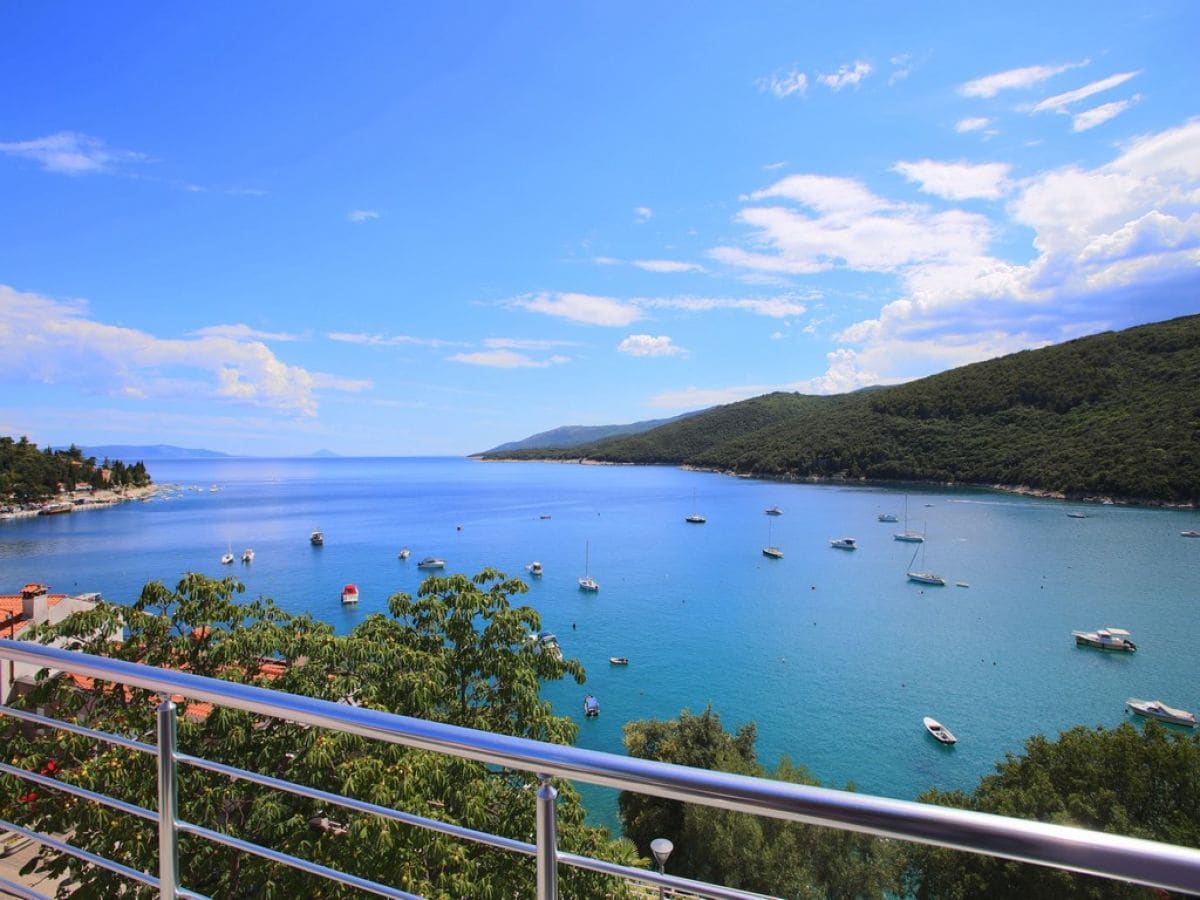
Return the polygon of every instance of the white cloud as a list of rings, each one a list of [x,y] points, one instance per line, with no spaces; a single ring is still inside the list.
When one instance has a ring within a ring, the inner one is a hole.
[[[353,223],[359,223],[371,220],[376,220],[380,218],[381,214],[377,210],[361,209],[354,209],[347,214],[347,219]]]
[[[465,346],[463,342],[432,338],[423,338],[406,335],[387,335],[360,333],[332,332],[326,335],[331,340],[338,342],[377,347],[412,346],[422,346],[434,348]]]
[[[655,298],[642,298],[635,301],[638,305],[649,308],[676,309],[692,312],[704,312],[723,309],[747,311],[759,315],[774,318],[783,318],[803,315],[806,311],[805,305],[791,296],[764,298],[717,298],[695,297]]]
[[[5,347],[7,379],[26,382],[71,385],[86,393],[152,399],[185,397],[236,402],[287,414],[316,416],[318,390],[358,391],[368,388],[371,382],[318,373],[284,363],[260,341],[235,339],[215,334],[186,339],[163,339],[138,330],[104,324],[88,317],[85,303],[58,301],[0,285],[0,343]]]
[[[195,336],[202,337],[224,337],[233,340],[264,340],[282,342],[290,342],[302,340],[301,336],[280,332],[270,332],[254,329],[245,324],[207,326],[191,333]]]
[[[817,80],[835,91],[839,91],[848,86],[857,86],[862,80],[871,74],[873,68],[869,63],[860,60],[855,62],[853,66],[843,65],[834,73],[818,74]]]
[[[771,163],[765,164],[761,167],[767,171],[776,171],[788,165],[786,161],[778,161]]]
[[[658,273],[670,273],[701,272],[705,270],[699,264],[670,260],[635,260],[632,265],[643,270]]]
[[[1038,65],[1007,70],[967,82],[959,87],[959,93],[965,96],[985,98],[993,97],[1002,90],[1019,89],[1027,89],[1065,71],[1088,64],[1086,60],[1082,62],[1055,66]]]
[[[979,164],[939,162],[931,160],[923,160],[915,162],[899,162],[893,168],[908,179],[919,184],[921,190],[950,200],[958,200],[974,198],[999,199],[1008,189],[1008,174],[1011,168],[1008,164],[998,163]]]
[[[992,121],[986,117],[970,117],[959,120],[955,125],[956,132],[961,133],[973,132],[987,128]]]
[[[638,206],[633,209],[635,220],[639,225],[649,221],[654,215],[653,211],[651,208],[644,206]]]
[[[678,355],[685,352],[682,348],[674,344],[669,336],[653,336],[646,334],[630,335],[621,341],[617,348],[621,352],[632,356],[643,357],[654,357]]]
[[[485,351],[455,354],[447,358],[452,361],[478,366],[507,369],[518,368],[545,368],[570,361],[568,357],[556,355],[544,360],[536,360],[522,353],[504,349],[497,349]]]
[[[491,349],[532,350],[545,350],[558,347],[577,346],[578,342],[563,340],[537,339],[521,339],[493,337],[483,340],[484,345]]]
[[[1127,100],[1111,102],[1074,115],[1072,122],[1072,131],[1079,132],[1089,130],[1110,120],[1123,112],[1140,99],[1139,94]]]
[[[1065,108],[1071,104],[1118,86],[1138,75],[1141,71],[1122,72],[1088,84],[1080,88],[1058,94],[1042,100],[1033,107],[1033,112],[1039,112],[1051,110],[1065,113]]]
[[[32,159],[39,163],[45,171],[70,175],[98,174],[113,171],[122,164],[144,162],[150,159],[146,154],[110,148],[101,139],[74,132],[66,131],[27,141],[0,143],[0,153]]]
[[[768,78],[762,78],[757,81],[757,85],[761,91],[770,93],[779,98],[784,98],[797,94],[801,96],[806,94],[808,86],[808,76],[802,71],[797,69],[787,72],[774,74]]]
[[[634,305],[611,298],[577,293],[552,293],[545,292],[521,297],[513,301],[515,306],[531,311],[554,316],[585,324],[619,327],[628,325],[642,317],[640,312]]]

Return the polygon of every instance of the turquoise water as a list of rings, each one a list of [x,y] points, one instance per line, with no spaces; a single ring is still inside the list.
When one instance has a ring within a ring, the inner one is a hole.
[[[760,759],[770,767],[785,753],[827,784],[908,799],[930,786],[970,789],[1006,752],[1019,752],[1028,735],[1124,721],[1124,698],[1137,695],[1200,711],[1194,638],[1199,622],[1200,541],[1180,538],[1180,530],[1200,528],[1200,512],[1076,505],[966,489],[892,489],[768,482],[667,468],[495,463],[440,459],[219,460],[157,462],[149,466],[157,481],[204,489],[95,512],[0,522],[0,591],[11,592],[27,581],[44,581],[55,591],[99,591],[112,600],[130,601],[148,579],[174,582],[185,570],[242,577],[249,595],[268,595],[289,611],[310,613],[346,631],[400,590],[414,592],[422,577],[414,563],[427,553],[445,557],[448,571],[475,572],[487,564],[517,575],[536,558],[546,569],[524,597],[589,673],[586,687],[561,683],[546,689],[559,711],[581,720],[579,746],[619,752],[624,722],[714,707],[728,728],[755,721]],[[915,547],[890,538],[902,525],[876,522],[881,511],[903,516],[907,494],[910,528],[927,530],[924,567],[945,576],[948,587],[917,586],[904,578]],[[1075,648],[1069,632],[1108,625],[1130,628],[1140,651],[1121,655]],[[932,714],[959,736],[954,749],[933,743],[920,723]],[[589,807],[598,821],[616,824],[612,793],[588,791]],[[220,566],[222,552],[256,549],[252,565]],[[599,594],[578,591],[587,546]],[[579,705],[589,691],[603,704],[601,717],[583,722]],[[361,589],[358,608],[342,608],[340,587],[351,580]],[[856,552],[832,549],[829,538],[855,536]],[[768,532],[786,558],[764,558]],[[310,548],[308,534],[317,527],[325,532],[325,547]],[[682,521],[694,510],[708,517],[702,526]],[[629,656],[629,667],[609,666],[612,655]],[[780,518],[763,515],[772,504],[784,508]],[[397,560],[400,546],[411,547],[412,559]]]

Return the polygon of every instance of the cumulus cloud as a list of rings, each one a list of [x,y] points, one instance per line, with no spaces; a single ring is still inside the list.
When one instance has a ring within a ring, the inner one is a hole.
[[[466,364],[494,368],[512,369],[517,368],[544,368],[568,362],[570,357],[557,355],[541,360],[535,359],[523,353],[505,349],[492,350],[455,354],[449,357],[449,360]]]
[[[35,383],[69,385],[87,393],[149,400],[184,397],[226,401],[268,409],[275,412],[315,417],[318,390],[359,391],[370,386],[370,382],[314,372],[282,362],[262,341],[237,339],[218,334],[202,335],[187,339],[163,339],[139,330],[105,324],[89,317],[86,304],[47,298],[0,285],[0,342],[6,349],[6,379]]]
[[[542,292],[521,297],[512,302],[520,308],[585,324],[619,327],[626,326],[639,319],[642,314],[634,305],[611,298],[580,293],[556,293]]]
[[[65,131],[26,141],[0,143],[0,153],[31,159],[39,163],[44,171],[75,176],[112,172],[123,164],[145,162],[151,158],[146,154],[111,148],[101,139],[76,132]]]
[[[658,273],[678,273],[703,271],[703,266],[695,263],[689,263],[681,261],[657,259],[659,260],[636,260],[632,262],[634,266],[643,270]]]
[[[1055,66],[1038,65],[1012,69],[989,75],[967,82],[959,87],[959,93],[967,97],[992,98],[1002,90],[1027,89],[1064,72],[1087,64],[1086,60],[1081,62]]]
[[[1141,97],[1135,95],[1132,99],[1111,102],[1074,115],[1072,122],[1072,131],[1077,132],[1082,132],[1098,126],[1122,113]]]
[[[245,324],[230,324],[204,327],[191,333],[195,336],[204,337],[224,337],[233,340],[258,340],[282,342],[290,342],[302,340],[300,336],[282,332],[271,332],[254,329]]]
[[[371,220],[376,220],[380,218],[381,214],[377,210],[363,209],[354,209],[347,214],[348,220],[353,223],[359,223]]]
[[[632,356],[643,357],[656,357],[677,355],[684,352],[683,348],[674,344],[669,336],[653,336],[646,334],[630,335],[621,341],[617,348],[621,352]]]
[[[870,75],[873,70],[869,63],[860,60],[851,65],[842,65],[837,71],[832,73],[818,74],[817,81],[835,91],[839,91],[848,86],[857,86],[863,79]]]
[[[987,128],[992,120],[986,117],[969,117],[959,120],[955,125],[955,130],[959,133],[965,133],[977,131]]]
[[[974,164],[962,162],[941,162],[930,160],[922,160],[915,162],[898,162],[893,169],[912,181],[918,183],[921,190],[950,200],[958,200],[974,198],[998,199],[1008,190],[1008,174],[1011,168],[1008,164],[998,163]]]
[[[757,81],[757,85],[761,91],[768,92],[781,99],[797,94],[802,96],[807,92],[808,84],[808,77],[802,70],[795,69],[787,72],[776,73],[768,78],[762,78]]]
[[[636,222],[640,224],[647,222],[652,218],[654,214],[652,209],[646,206],[637,206],[633,211]]]
[[[1118,86],[1137,76],[1140,70],[1116,74],[1090,83],[1082,87],[1052,96],[1041,101],[1033,107],[1033,112],[1051,111],[1064,112],[1066,107],[1074,103]]]

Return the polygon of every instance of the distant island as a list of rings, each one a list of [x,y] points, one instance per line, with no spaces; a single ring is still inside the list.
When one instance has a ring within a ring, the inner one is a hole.
[[[109,445],[81,447],[82,452],[99,459],[108,458],[126,461],[133,460],[148,460],[228,458],[229,454],[211,450],[183,448],[171,445],[158,444],[154,445]]]
[[[483,459],[575,460],[608,463],[671,464],[763,477],[881,482],[928,482],[977,485],[1056,497],[1186,506],[1200,505],[1200,314],[1093,336],[954,369],[901,385],[822,397],[779,392],[719,407],[638,433],[575,445],[543,445],[481,453]]]
[[[637,434],[663,426],[697,414],[693,411],[675,417],[643,421],[621,425],[582,426],[578,425],[563,426],[533,435],[522,440],[505,443],[473,456],[485,456],[502,454],[525,449],[549,447],[563,448],[590,445],[609,438]]]

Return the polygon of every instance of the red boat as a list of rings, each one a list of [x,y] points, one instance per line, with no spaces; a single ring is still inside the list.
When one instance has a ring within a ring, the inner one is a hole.
[[[350,583],[344,586],[341,596],[341,601],[343,604],[352,603],[357,603],[359,599],[359,591],[355,584]]]

